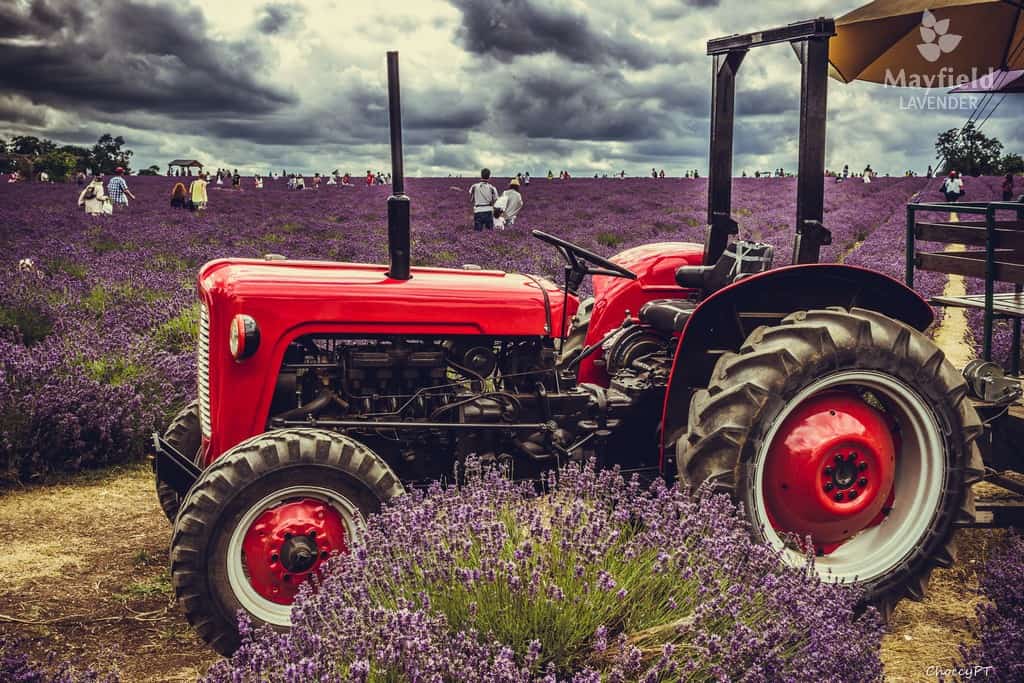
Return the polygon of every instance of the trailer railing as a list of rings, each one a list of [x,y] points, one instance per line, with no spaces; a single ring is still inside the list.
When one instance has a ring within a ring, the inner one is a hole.
[[[1017,376],[1020,372],[1021,322],[1024,317],[1024,205],[1019,202],[965,202],[961,203],[916,203],[907,205],[906,254],[906,284],[913,288],[915,269],[982,279],[985,285],[983,294],[967,294],[960,296],[936,296],[930,300],[935,305],[984,310],[983,359],[991,361],[993,328],[996,319],[1012,320],[1010,373]],[[967,251],[918,251],[917,242],[965,245]],[[978,217],[973,220],[921,220],[919,214],[936,212]],[[997,282],[1013,284],[1013,292],[996,293]]]

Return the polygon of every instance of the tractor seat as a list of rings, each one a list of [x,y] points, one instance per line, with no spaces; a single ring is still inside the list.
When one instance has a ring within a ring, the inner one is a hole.
[[[640,320],[648,324],[656,330],[668,336],[679,334],[682,330],[695,307],[695,302],[682,299],[661,299],[650,301],[642,306],[639,313]]]

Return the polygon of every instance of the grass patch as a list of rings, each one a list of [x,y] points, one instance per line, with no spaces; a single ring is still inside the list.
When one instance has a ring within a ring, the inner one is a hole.
[[[90,232],[92,236],[87,243],[91,250],[98,255],[119,251],[133,251],[136,247],[134,243],[130,241],[122,241],[110,234],[98,230]]]
[[[84,280],[88,272],[88,268],[84,265],[71,260],[65,257],[57,257],[47,260],[44,264],[44,271],[54,274],[60,273],[77,280]]]
[[[625,242],[625,238],[617,233],[610,231],[602,231],[597,234],[596,239],[597,242],[602,245],[610,248],[614,248],[621,245]]]
[[[0,306],[0,329],[16,330],[20,333],[23,343],[27,346],[31,346],[43,340],[52,332],[54,323],[48,311],[31,302],[21,302],[10,306]]]
[[[160,575],[144,580],[131,583],[125,586],[122,592],[116,594],[119,598],[124,600],[153,598],[156,597],[169,597],[174,594],[169,573],[164,570]]]
[[[144,368],[122,357],[101,357],[101,358],[82,361],[81,366],[85,375],[98,382],[113,386],[120,386],[137,380],[144,372]]]
[[[85,311],[101,318],[111,308],[118,306],[145,303],[155,303],[167,298],[167,294],[156,290],[139,287],[126,283],[108,287],[101,284],[94,285],[86,295],[80,300],[80,305]]]
[[[161,349],[173,353],[187,353],[195,348],[198,333],[199,315],[199,305],[196,303],[186,308],[176,315],[154,328],[152,332],[152,338],[156,346]]]

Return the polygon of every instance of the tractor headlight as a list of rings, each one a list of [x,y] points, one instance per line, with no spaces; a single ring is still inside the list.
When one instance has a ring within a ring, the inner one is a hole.
[[[229,336],[229,350],[236,361],[241,361],[253,355],[258,349],[260,338],[259,330],[254,319],[250,315],[238,314],[231,321]]]

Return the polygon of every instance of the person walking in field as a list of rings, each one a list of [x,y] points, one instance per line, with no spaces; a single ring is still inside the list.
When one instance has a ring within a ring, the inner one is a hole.
[[[192,182],[189,188],[189,193],[191,200],[192,209],[196,211],[202,211],[207,207],[208,201],[206,173],[201,172]]]
[[[121,205],[127,208],[129,198],[135,201],[135,197],[130,191],[124,177],[124,169],[118,166],[115,170],[116,175],[108,182],[107,189],[107,193],[112,201],[113,205]]]
[[[957,171],[951,171],[949,175],[943,183],[942,190],[947,201],[953,203],[957,202],[964,193],[964,184]]]
[[[1002,197],[1004,202],[1008,202],[1013,201],[1014,187],[1014,177],[1012,173],[1007,173],[1002,186]]]
[[[79,195],[78,202],[78,206],[84,206],[85,214],[93,216],[108,213],[107,207],[109,203],[109,198],[105,193],[101,176],[94,176]]]
[[[496,200],[494,206],[496,213],[500,211],[501,215],[495,219],[495,228],[499,230],[499,222],[502,229],[506,226],[513,226],[517,216],[524,204],[522,196],[519,190],[521,185],[518,179],[514,178],[510,180],[508,189]]]
[[[472,185],[469,191],[472,200],[474,215],[474,231],[490,230],[494,228],[494,205],[498,198],[497,190],[489,181],[491,174],[490,169],[484,168],[481,172],[481,181]]]
[[[188,200],[188,193],[183,183],[179,182],[173,186],[170,202],[170,207],[183,209],[187,208]]]

